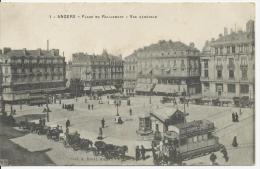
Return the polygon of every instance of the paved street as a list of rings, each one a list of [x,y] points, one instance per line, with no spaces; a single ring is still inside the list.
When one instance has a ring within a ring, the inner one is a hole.
[[[46,125],[62,125],[65,131],[65,123],[66,119],[70,120],[72,125],[69,132],[78,131],[82,137],[90,139],[94,142],[98,135],[98,131],[101,124],[101,119],[104,118],[106,122],[106,126],[103,131],[105,143],[110,143],[118,145],[127,145],[129,150],[127,155],[134,157],[135,145],[143,145],[148,149],[151,143],[147,138],[143,138],[137,135],[136,132],[139,123],[138,118],[140,114],[151,111],[150,109],[155,112],[162,113],[171,114],[174,106],[170,103],[166,104],[160,104],[161,97],[152,96],[152,106],[149,105],[149,97],[143,96],[131,97],[131,106],[126,105],[124,100],[119,108],[119,113],[124,121],[123,125],[115,124],[114,119],[116,112],[116,107],[109,103],[105,95],[102,99],[105,104],[98,104],[98,101],[88,100],[88,103],[85,103],[85,97],[76,99],[62,100],[62,103],[66,104],[74,103],[75,111],[69,111],[62,109],[62,105],[58,104],[53,104],[49,105],[52,112],[50,114],[50,122]],[[214,107],[188,104],[190,105],[185,107],[186,111],[189,115],[187,121],[203,119],[207,119],[214,122],[217,129],[215,133],[220,138],[219,141],[226,146],[230,158],[228,162],[225,162],[221,153],[217,153],[217,162],[221,165],[252,165],[254,152],[254,117],[252,109],[242,109],[242,113],[239,117],[240,122],[236,123],[232,122],[231,115],[232,112],[239,112],[239,108],[229,107]],[[140,161],[128,160],[124,161],[116,160],[110,160],[109,162],[102,157],[96,157],[90,152],[74,151],[70,148],[65,148],[62,143],[49,140],[44,136],[39,136],[35,134],[29,134],[24,136],[13,138],[12,141],[32,152],[41,151],[49,149],[46,153],[53,162],[58,165],[153,165],[152,158],[148,158],[144,161]],[[42,113],[43,107],[23,106],[22,111],[19,106],[15,107],[17,111],[16,119],[22,120],[25,116],[30,117],[29,114],[34,114],[34,118],[37,122],[39,117],[45,115]],[[183,162],[187,165],[210,165],[209,155]],[[239,147],[234,149],[231,145],[234,136],[237,136]],[[94,110],[88,110],[88,104],[94,104]],[[130,107],[133,109],[133,116],[128,115]],[[183,105],[178,105],[179,110],[183,110]],[[152,156],[148,152],[147,156]]]

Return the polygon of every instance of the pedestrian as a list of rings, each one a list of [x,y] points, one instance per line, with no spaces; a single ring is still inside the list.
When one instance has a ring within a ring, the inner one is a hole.
[[[88,110],[90,110],[90,105],[88,103]]]
[[[105,122],[104,117],[101,121],[102,127],[103,129],[105,126]]]
[[[232,122],[235,122],[235,113],[233,111],[232,116]]]
[[[39,124],[42,125],[42,119],[40,117],[39,121]]]
[[[146,151],[143,145],[141,147],[141,152],[142,160],[145,160],[145,151]]]
[[[136,146],[136,161],[138,161],[140,157],[140,151],[139,146]]]
[[[214,153],[211,153],[210,158],[211,163],[212,161],[212,165],[214,165],[215,161],[216,161],[217,157]]]
[[[43,119],[42,121],[42,125],[45,126],[46,122],[46,119]]]
[[[63,105],[62,103],[62,109],[66,108],[65,107],[64,103]]]
[[[227,163],[229,159],[227,151],[224,145],[221,151],[222,155],[223,153],[223,157]]]
[[[239,117],[236,111],[235,117],[235,121],[238,122],[239,122]]]
[[[234,136],[232,144],[233,147],[237,147],[238,145],[237,138],[238,137]]]
[[[132,109],[130,107],[129,113],[131,117],[132,115]]]
[[[66,128],[70,127],[70,120],[67,120],[66,123]]]
[[[93,111],[93,109],[94,105],[92,104],[91,106]]]
[[[67,127],[66,130],[65,134],[67,134],[65,135],[69,134],[69,127]]]
[[[101,126],[99,129],[99,134],[97,139],[100,140],[104,139],[103,138],[103,132]]]

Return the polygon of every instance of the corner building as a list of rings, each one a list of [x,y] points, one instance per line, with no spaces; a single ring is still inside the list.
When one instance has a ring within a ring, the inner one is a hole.
[[[0,64],[2,75],[2,99],[4,103],[9,104],[43,104],[47,102],[47,97],[56,95],[55,94],[64,92],[66,80],[65,79],[66,74],[65,65],[65,57],[59,56],[59,49],[45,50],[40,49],[34,50],[29,50],[25,49],[17,50],[13,50],[10,48],[4,48],[0,55]]]
[[[203,96],[212,97],[229,98],[247,96],[252,99],[254,97],[255,67],[255,43],[254,22],[253,20],[249,20],[246,25],[246,30],[244,31],[240,30],[236,31],[231,30],[229,34],[226,27],[224,30],[224,35],[220,34],[216,40],[207,41],[205,46],[203,50],[203,55],[201,58],[201,72],[202,94]]]

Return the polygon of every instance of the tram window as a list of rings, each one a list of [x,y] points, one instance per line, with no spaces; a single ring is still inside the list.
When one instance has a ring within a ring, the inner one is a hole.
[[[193,137],[193,142],[196,143],[197,141],[197,136]]]
[[[198,138],[198,142],[202,141],[202,135],[199,135]]]
[[[206,134],[202,135],[202,140],[207,140],[208,138]]]
[[[187,144],[187,139],[181,139],[180,142],[181,145],[183,145]]]

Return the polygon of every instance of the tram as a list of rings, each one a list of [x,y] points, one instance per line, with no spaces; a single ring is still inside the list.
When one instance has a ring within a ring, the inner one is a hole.
[[[191,159],[201,156],[207,155],[207,154],[221,150],[224,146],[219,143],[219,139],[213,133],[215,129],[214,123],[207,120],[196,120],[198,121],[193,121],[185,123],[175,124],[177,125],[168,126],[168,131],[164,133],[163,138],[160,140],[154,139],[152,142],[152,149],[154,157],[154,162],[156,165],[171,164],[182,164],[182,162]]]

